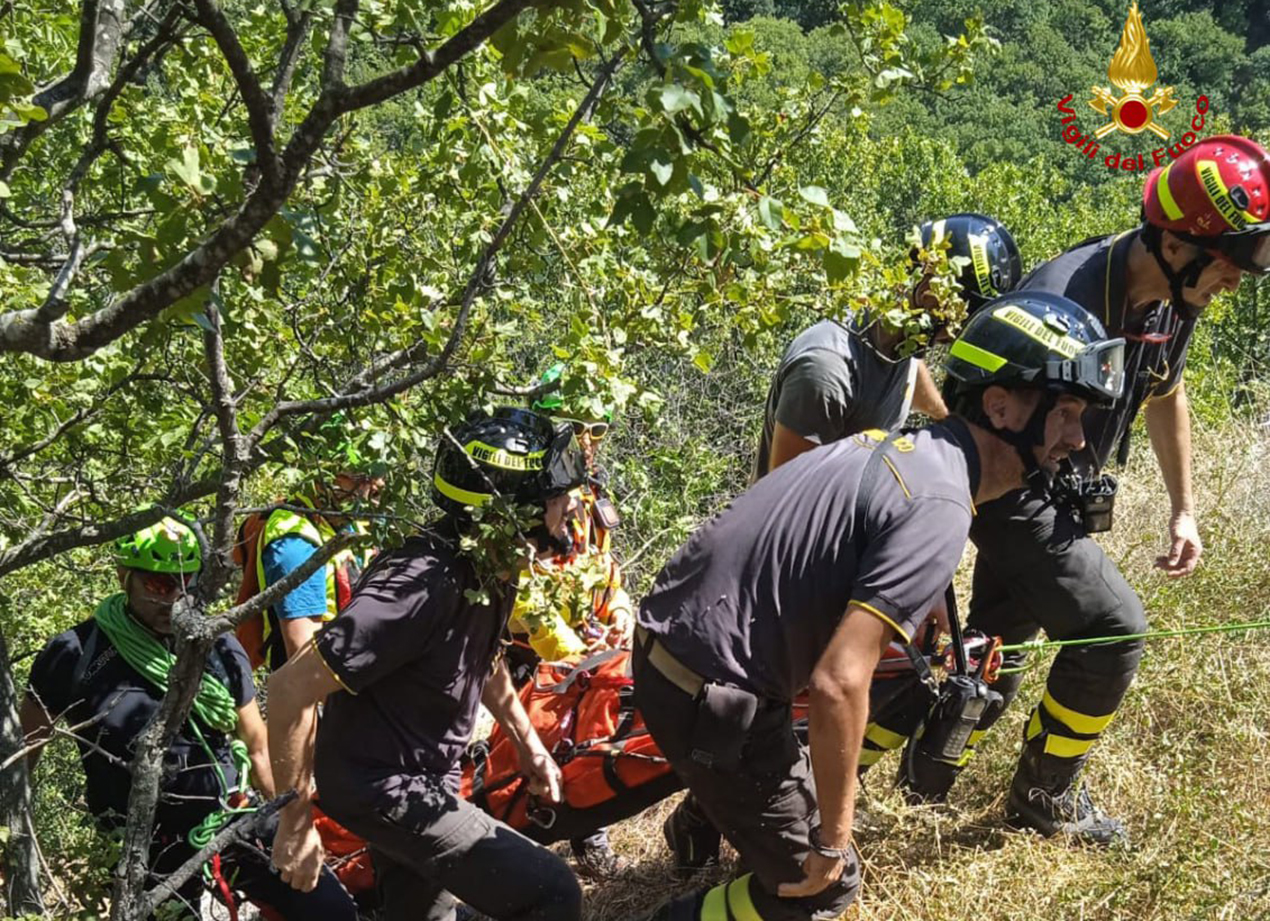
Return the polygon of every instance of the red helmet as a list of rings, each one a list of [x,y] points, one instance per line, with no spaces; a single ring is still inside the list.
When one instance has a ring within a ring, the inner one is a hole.
[[[1144,184],[1143,207],[1145,222],[1211,251],[1249,273],[1270,274],[1270,154],[1257,143],[1241,136],[1221,135],[1201,140],[1167,165],[1153,171]]]

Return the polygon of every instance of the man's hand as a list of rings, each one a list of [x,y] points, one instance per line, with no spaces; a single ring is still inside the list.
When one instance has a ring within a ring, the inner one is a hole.
[[[1193,515],[1186,513],[1175,514],[1170,523],[1170,537],[1171,543],[1169,553],[1156,557],[1155,566],[1163,570],[1168,577],[1173,578],[1189,575],[1194,572],[1202,554],[1203,547]]]
[[[825,856],[813,851],[809,853],[803,864],[804,879],[799,882],[779,884],[778,896],[785,898],[797,898],[814,896],[821,892],[840,878],[846,865],[842,859]]]
[[[282,880],[300,892],[310,892],[316,887],[323,864],[323,850],[320,838],[313,823],[309,803],[292,803],[282,810],[272,849],[272,863],[278,870]],[[296,807],[303,807],[295,811],[291,811]]]
[[[559,803],[563,801],[563,780],[561,770],[549,753],[538,743],[519,756],[521,770],[527,775],[530,793],[545,799],[551,803]]]

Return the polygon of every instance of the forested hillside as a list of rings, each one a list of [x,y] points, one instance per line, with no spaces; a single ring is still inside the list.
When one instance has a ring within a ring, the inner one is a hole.
[[[442,432],[479,407],[524,403],[547,366],[564,360],[570,401],[620,407],[602,455],[623,520],[615,540],[636,597],[690,532],[747,487],[770,377],[789,339],[813,320],[872,304],[924,341],[908,300],[912,232],[921,221],[959,211],[988,212],[1012,229],[1027,269],[1086,238],[1137,226],[1144,173],[1108,168],[1103,158],[1177,143],[1206,97],[1205,135],[1239,132],[1270,146],[1270,0],[1145,0],[1140,6],[1161,86],[1172,86],[1178,108],[1159,117],[1172,139],[1109,136],[1092,160],[1063,139],[1061,103],[1067,95],[1085,134],[1106,120],[1086,103],[1106,75],[1128,8],[1119,0],[829,2],[825,0],[580,0],[538,4],[517,0],[10,0],[0,3],[0,836],[7,916],[141,918],[146,839],[159,771],[140,769],[127,839],[100,834],[87,812],[75,745],[58,737],[27,781],[17,709],[33,659],[48,638],[83,620],[117,584],[110,542],[179,509],[199,520],[204,563],[176,662],[186,680],[197,673],[215,635],[242,616],[230,546],[247,513],[341,469],[321,426],[339,411],[357,453],[384,463],[386,487],[367,517],[377,546],[391,547],[432,518],[432,459]],[[907,808],[876,770],[866,794],[878,823],[861,836],[866,882],[851,919],[1269,919],[1270,679],[1261,633],[1156,642],[1092,772],[1103,800],[1135,829],[1132,850],[1095,853],[1006,831],[999,816],[1025,707],[996,729],[951,809]],[[1270,413],[1270,291],[1247,280],[1200,320],[1186,373],[1195,430],[1199,522],[1208,553],[1194,578],[1167,582],[1149,570],[1167,535],[1165,493],[1145,438],[1135,438],[1115,533],[1103,544],[1143,596],[1153,628],[1265,619],[1270,603],[1265,421]],[[666,808],[613,831],[633,869],[586,892],[588,918],[642,917],[672,889],[659,829]],[[162,712],[178,725],[198,686],[178,681]],[[166,745],[156,722],[137,764],[157,766]],[[1024,690],[1040,693],[1042,667]]]

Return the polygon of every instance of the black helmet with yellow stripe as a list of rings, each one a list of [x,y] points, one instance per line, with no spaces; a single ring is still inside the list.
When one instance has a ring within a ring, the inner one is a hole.
[[[964,212],[924,223],[920,228],[922,247],[930,247],[934,242],[948,240],[948,255],[968,260],[959,275],[962,296],[971,315],[993,298],[1011,291],[1021,278],[1021,259],[1019,249],[1007,228],[994,218],[978,213]]]
[[[584,482],[586,474],[585,459],[568,424],[554,426],[551,420],[537,413],[513,407],[500,407],[490,415],[479,414],[442,436],[434,464],[433,485],[434,500],[445,512],[462,517],[468,516],[468,509],[488,507],[498,497],[513,505],[543,505],[552,497],[576,488]]]
[[[956,412],[969,396],[976,402],[983,389],[994,384],[1009,388],[1032,387],[1055,393],[1072,393],[1096,405],[1110,405],[1122,396],[1124,384],[1124,339],[1110,339],[1099,320],[1072,300],[1056,294],[1024,290],[989,301],[968,323],[949,351],[946,392],[951,398],[949,405]]]

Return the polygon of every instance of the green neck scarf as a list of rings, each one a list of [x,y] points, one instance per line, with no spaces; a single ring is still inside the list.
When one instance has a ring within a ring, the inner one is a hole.
[[[126,595],[121,592],[104,599],[93,614],[96,622],[125,661],[146,680],[162,693],[168,691],[168,677],[177,657],[126,611]],[[238,717],[235,701],[226,686],[206,671],[202,676],[191,714],[209,728],[231,734],[237,727]]]

